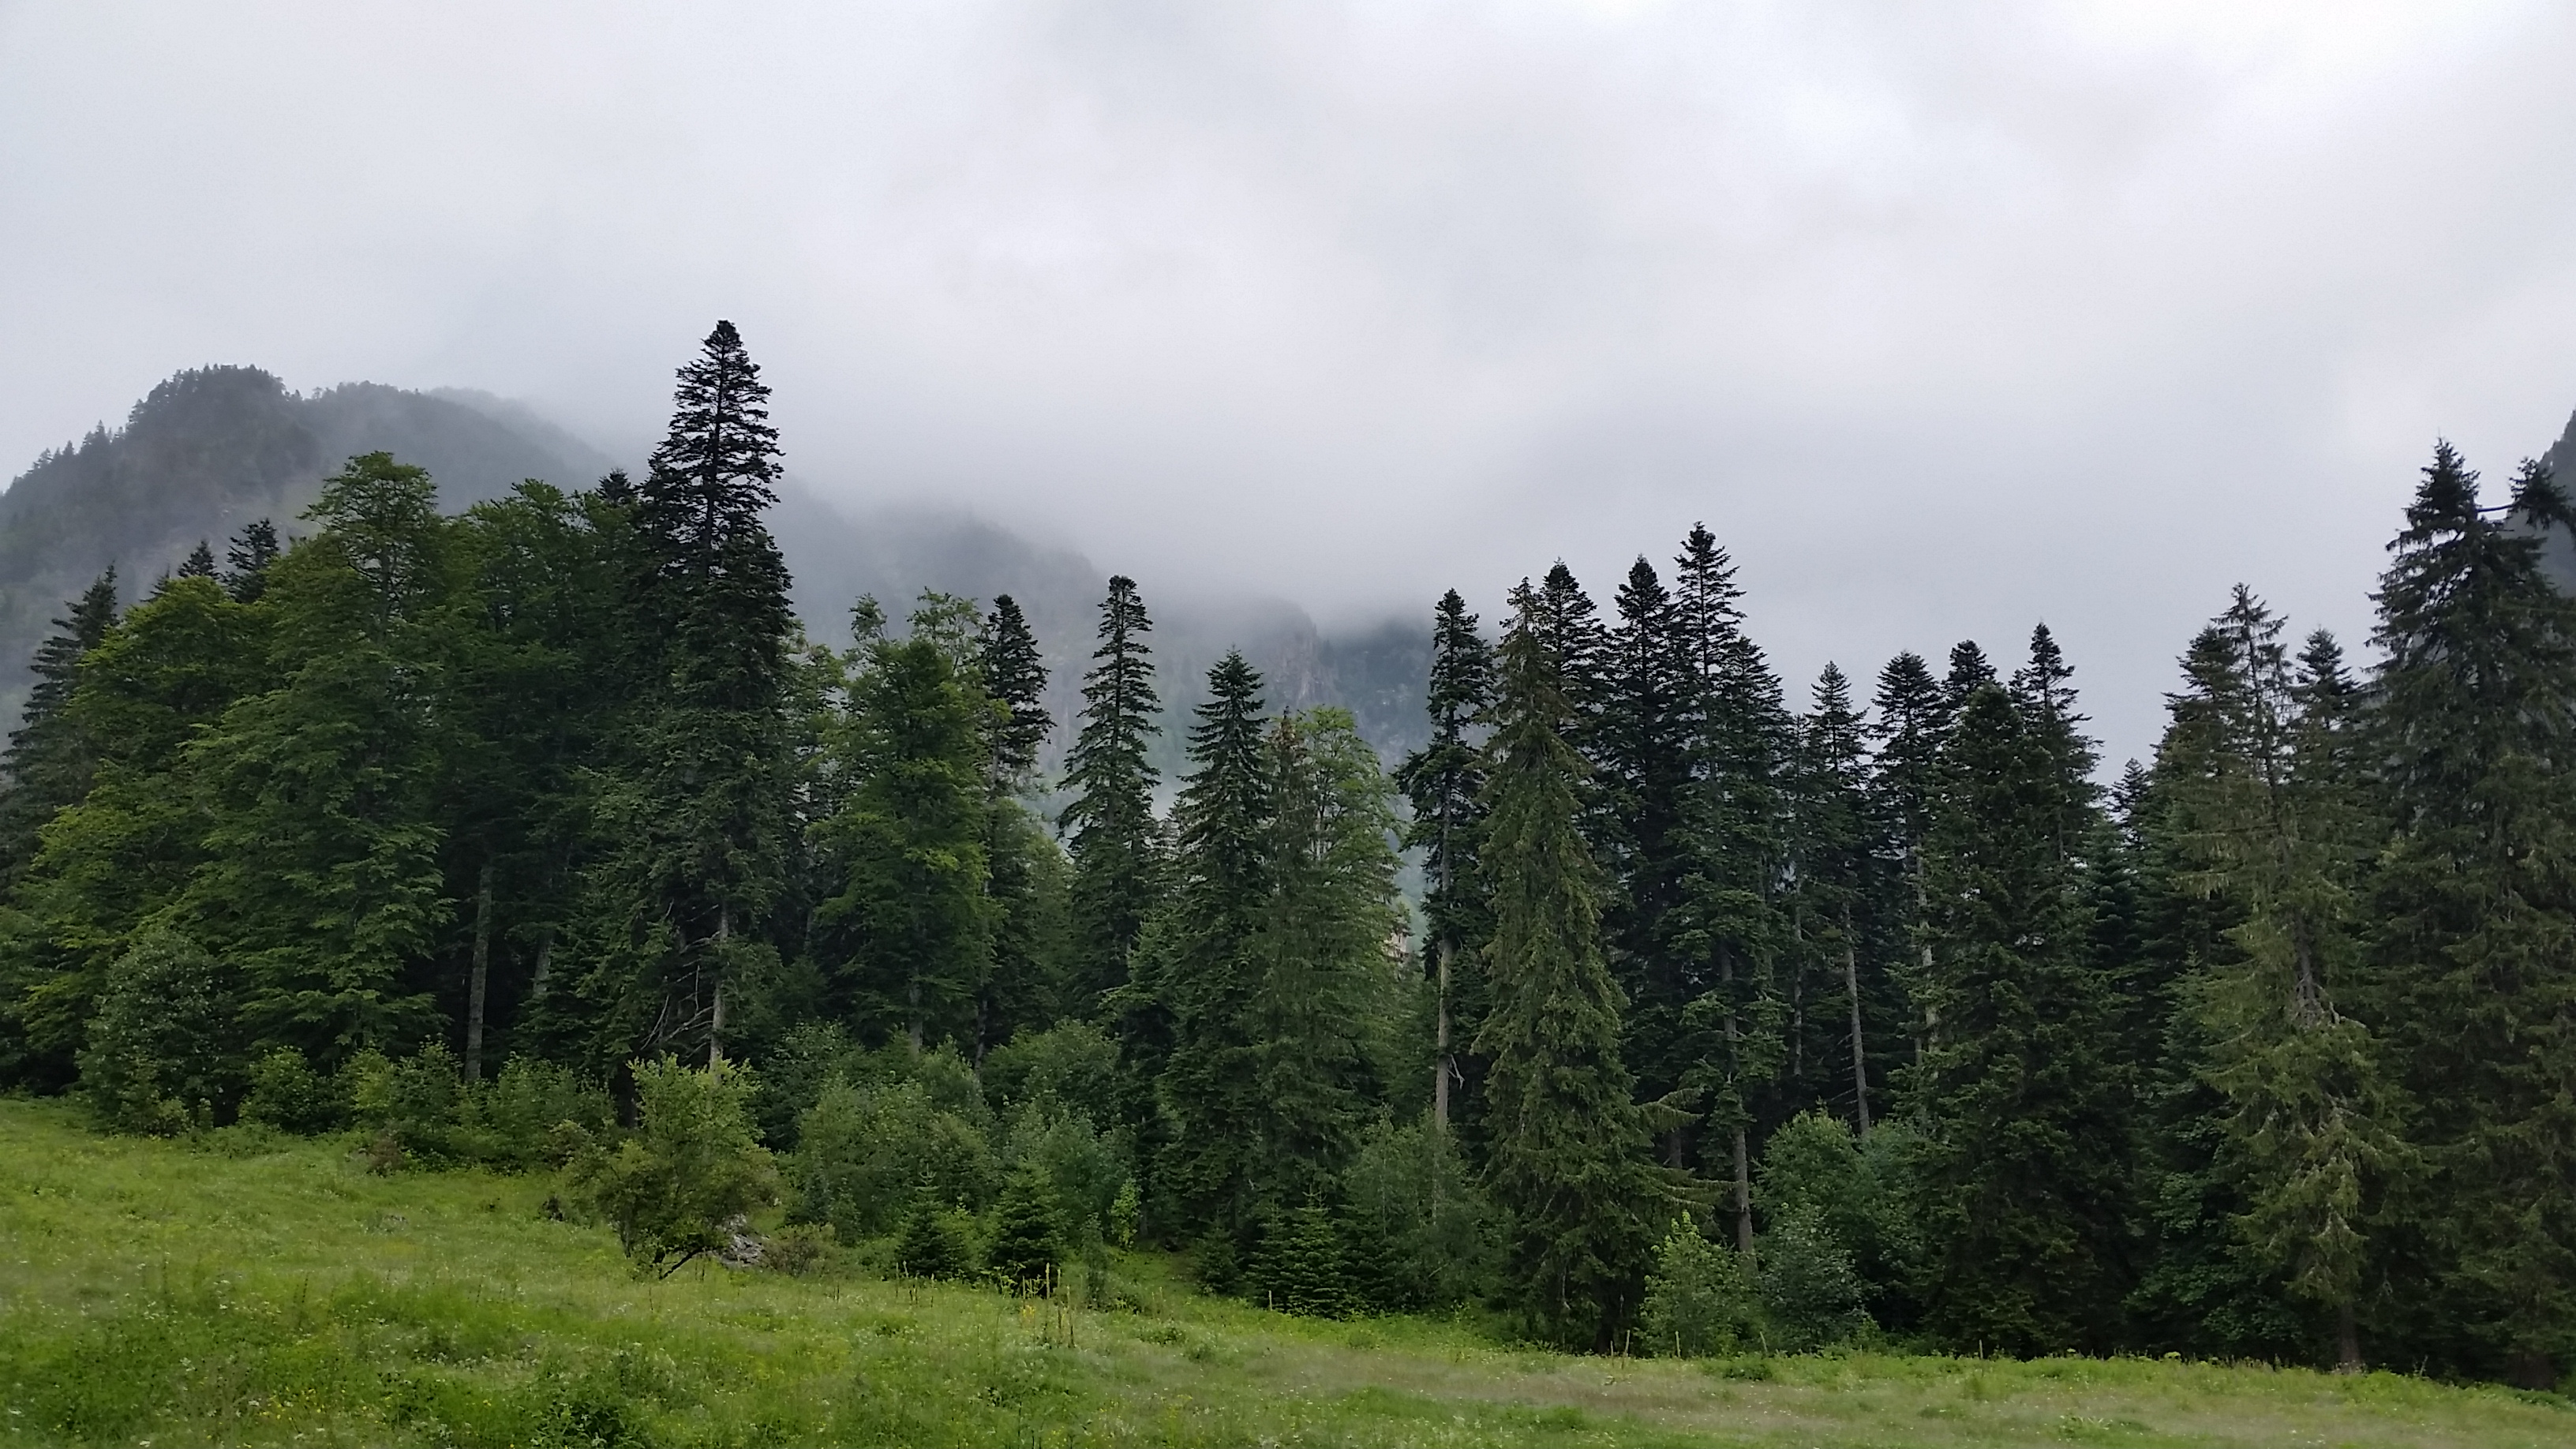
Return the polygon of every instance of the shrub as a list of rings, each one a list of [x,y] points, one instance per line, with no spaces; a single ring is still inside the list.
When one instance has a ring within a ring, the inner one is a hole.
[[[1020,1031],[1009,1043],[986,1054],[981,1078],[991,1099],[1016,1107],[1032,1104],[1051,1104],[1063,1113],[1079,1114],[1096,1123],[1116,1120],[1118,1045],[1108,1034],[1088,1022],[1068,1021],[1041,1032]]]
[[[1765,1342],[1757,1293],[1739,1253],[1709,1240],[1689,1220],[1676,1221],[1657,1250],[1655,1270],[1648,1280],[1639,1328],[1639,1346],[1651,1352],[1687,1356],[1726,1355]]]
[[[1374,1307],[1388,1311],[1447,1308],[1485,1296],[1493,1287],[1502,1255],[1503,1217],[1483,1194],[1452,1139],[1423,1120],[1400,1126],[1382,1121],[1371,1128],[1343,1179],[1349,1225],[1346,1238],[1355,1255],[1356,1287]]]
[[[590,1131],[605,1129],[613,1114],[605,1089],[577,1078],[568,1068],[542,1060],[513,1056],[494,1081],[472,1087],[458,1105],[462,1129],[453,1143],[459,1154],[494,1166],[523,1170],[560,1164],[563,1147],[559,1129],[568,1122]]]
[[[758,1144],[748,1110],[755,1084],[747,1070],[720,1060],[703,1069],[689,1069],[667,1055],[657,1062],[632,1064],[639,1102],[637,1132],[612,1151],[596,1145],[577,1155],[567,1172],[575,1192],[616,1226],[622,1246],[639,1271],[667,1275],[694,1257],[727,1247],[735,1220],[776,1198],[777,1176],[770,1154]]]
[[[301,1051],[292,1047],[277,1047],[258,1059],[250,1068],[248,1089],[241,1106],[242,1119],[289,1132],[312,1135],[333,1130],[345,1119],[345,1105],[337,1082],[314,1071]]]
[[[1069,1247],[1081,1247],[1104,1237],[1120,1188],[1129,1181],[1128,1134],[1122,1129],[1105,1135],[1095,1131],[1088,1116],[1067,1112],[1050,1098],[1029,1103],[1018,1110],[1011,1121],[1001,1162],[1005,1172],[1027,1166],[1044,1175],[1070,1235]]]
[[[1865,1288],[1848,1252],[1814,1213],[1799,1213],[1761,1235],[1757,1257],[1757,1277],[1760,1296],[1774,1334],[1773,1346],[1794,1351],[1805,1351],[1846,1341],[1864,1332],[1871,1324],[1863,1304]]]
[[[104,1126],[110,1130],[165,1135],[210,1122],[220,1106],[227,1105],[236,1080],[226,1048],[233,1036],[233,1010],[221,987],[222,971],[215,959],[183,935],[163,928],[146,929],[109,969],[78,1058],[81,1091]]]
[[[836,1081],[802,1120],[793,1168],[800,1218],[830,1222],[846,1242],[891,1232],[917,1195],[925,1195],[942,1206],[961,1203],[978,1209],[991,1202],[1001,1173],[986,1135],[973,1123],[936,1105],[920,1081],[904,1080],[864,1088]]]

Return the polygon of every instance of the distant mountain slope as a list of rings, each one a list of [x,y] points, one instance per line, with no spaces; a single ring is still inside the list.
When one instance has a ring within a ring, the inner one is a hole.
[[[581,488],[615,465],[609,457],[520,404],[469,390],[414,392],[365,382],[299,395],[256,367],[209,367],[175,375],[134,406],[121,430],[101,429],[41,458],[0,496],[0,719],[14,717],[26,685],[25,663],[67,601],[112,562],[130,601],[204,538],[218,551],[243,524],[266,516],[291,533],[325,477],[350,455],[379,449],[429,469],[449,510],[503,494],[523,477]],[[846,643],[850,605],[870,593],[898,620],[924,587],[984,600],[1009,591],[1029,614],[1054,672],[1050,701],[1060,721],[1071,718],[1107,573],[1074,551],[1042,545],[963,512],[894,505],[842,509],[791,479],[771,520],[795,579],[795,603],[815,638]],[[1171,597],[1137,569],[1158,626],[1153,640],[1172,719],[1161,761],[1170,775],[1179,763],[1180,728],[1209,665],[1237,646],[1269,677],[1274,708],[1344,704],[1389,759],[1421,741],[1429,599],[1415,620],[1326,637],[1298,607],[1281,601]]]

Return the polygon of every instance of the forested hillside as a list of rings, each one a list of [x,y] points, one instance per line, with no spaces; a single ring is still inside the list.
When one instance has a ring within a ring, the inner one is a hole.
[[[103,426],[42,456],[0,496],[0,717],[14,717],[25,697],[26,662],[65,602],[112,565],[131,594],[179,566],[201,541],[217,545],[263,517],[290,534],[329,474],[350,457],[380,450],[427,471],[447,512],[505,496],[523,478],[579,490],[618,464],[522,406],[472,391],[413,392],[364,382],[301,395],[255,367],[210,367],[175,375],[134,406],[121,429]],[[1087,653],[1091,611],[1103,574],[1075,551],[1043,546],[966,513],[900,504],[833,503],[782,474],[773,529],[794,576],[791,595],[813,638],[847,644],[849,603],[864,594],[899,603],[927,588],[974,598],[1013,593],[1050,658],[1061,666]],[[1397,620],[1344,636],[1322,635],[1300,609],[1281,601],[1199,597],[1166,614],[1163,660],[1178,706],[1185,708],[1204,669],[1231,646],[1245,649],[1299,706],[1332,703],[1353,708],[1387,749],[1416,743],[1426,635],[1417,623]],[[1069,682],[1047,700],[1060,719],[1079,704]],[[1176,746],[1161,761],[1168,770],[1180,762]]]
[[[2576,1356],[2576,607],[2546,576],[2541,537],[2572,522],[2547,464],[2526,463],[2500,502],[2440,443],[2395,534],[2367,656],[2290,626],[2242,586],[2185,642],[2157,756],[2103,787],[2071,664],[2044,626],[1994,654],[1968,641],[1791,689],[1745,630],[1733,559],[1699,526],[1595,596],[1562,564],[1533,571],[1489,624],[1451,591],[1433,606],[1418,736],[1393,770],[1352,710],[1305,702],[1238,651],[1175,683],[1147,581],[1111,576],[1069,668],[1009,593],[859,603],[847,649],[801,632],[773,517],[780,451],[759,372],[728,323],[681,372],[672,424],[643,470],[573,491],[533,482],[449,516],[425,471],[381,450],[340,464],[285,549],[253,527],[128,602],[100,580],[41,647],[0,810],[0,1080],[80,1098],[111,1131],[364,1130],[373,1162],[565,1163],[645,1272],[689,1260],[774,1205],[808,1242],[873,1246],[909,1275],[1041,1282],[1120,1243],[1181,1252],[1202,1286],[1302,1314],[1493,1311],[1530,1338],[1593,1351],[1703,1354],[1892,1342],[1963,1354],[2149,1353],[2413,1369],[2554,1388]],[[1419,914],[1395,888],[1402,850],[1423,865]]]

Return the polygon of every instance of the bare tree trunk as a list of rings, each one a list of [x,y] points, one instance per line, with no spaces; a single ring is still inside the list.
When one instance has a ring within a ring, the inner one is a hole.
[[[709,1040],[708,1063],[710,1069],[722,1060],[722,1040],[725,1024],[725,985],[722,975],[722,949],[730,940],[730,906],[720,904],[718,925],[715,940],[718,947],[717,977],[714,988]]]
[[[494,867],[488,858],[482,865],[479,873],[469,983],[463,1073],[468,1084],[480,1080],[487,998]]]
[[[912,1051],[917,1055],[922,1051],[924,1039],[924,1023],[922,1018],[920,981],[916,973],[908,984],[908,1007],[910,1018],[908,1029],[908,1038]]]
[[[554,941],[553,932],[550,927],[541,939],[533,971],[530,994],[531,1001],[544,999],[549,989],[551,956]]]
[[[1748,1136],[1747,1129],[1740,1123],[1733,1128],[1732,1143],[1737,1246],[1740,1252],[1748,1256],[1754,1252],[1754,1232],[1750,1190]]]
[[[1433,1112],[1435,1130],[1445,1134],[1449,1124],[1450,1083],[1454,1065],[1450,1049],[1449,993],[1451,984],[1452,946],[1445,938],[1438,945],[1438,989],[1436,1007],[1435,1074]]]
[[[2337,1305],[2338,1373],[2355,1374],[2362,1372],[2364,1367],[2358,1344],[2355,1311],[2348,1297]]]
[[[1858,1133],[1865,1138],[1870,1131],[1871,1123],[1861,994],[1857,978],[1856,953],[1849,930],[1849,912],[1845,911],[1844,975],[1850,1015],[1852,1060]]]

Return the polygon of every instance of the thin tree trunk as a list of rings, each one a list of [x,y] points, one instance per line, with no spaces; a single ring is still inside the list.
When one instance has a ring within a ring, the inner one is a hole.
[[[924,1023],[922,1018],[920,981],[917,972],[908,983],[908,1007],[910,1018],[908,1029],[908,1037],[912,1051],[917,1055],[922,1051],[924,1039]]]
[[[1750,1191],[1748,1135],[1747,1129],[1740,1123],[1733,1128],[1732,1144],[1737,1245],[1740,1253],[1751,1256],[1755,1243]]]
[[[1857,977],[1856,952],[1851,933],[1849,911],[1847,906],[1844,912],[1844,975],[1850,1015],[1853,1076],[1858,1134],[1866,1138],[1871,1129],[1871,1123],[1861,994]]]
[[[542,936],[533,971],[529,1000],[534,1001],[543,999],[549,991],[551,956],[554,939],[554,932],[549,928]]]
[[[1436,1130],[1445,1134],[1449,1124],[1450,1081],[1454,1066],[1450,1048],[1449,994],[1451,983],[1452,945],[1445,939],[1438,944],[1438,987],[1436,1009],[1436,1036],[1433,1116]]]
[[[479,873],[470,971],[463,1067],[464,1078],[469,1084],[480,1080],[487,998],[494,867],[488,858],[482,865]]]
[[[1791,1077],[1794,1092],[1802,1093],[1804,1086],[1804,1039],[1803,986],[1807,961],[1804,949],[1803,914],[1793,917],[1793,936],[1796,950],[1795,963],[1792,970]]]
[[[715,940],[718,947],[717,976],[714,988],[709,1041],[708,1064],[710,1069],[722,1060],[722,1038],[725,1026],[725,985],[722,975],[723,964],[722,960],[723,948],[730,940],[730,906],[726,904],[719,907],[719,918]]]
[[[2358,1344],[2356,1318],[2352,1302],[2347,1298],[2337,1304],[2338,1373],[2355,1374],[2362,1372],[2364,1367]]]

